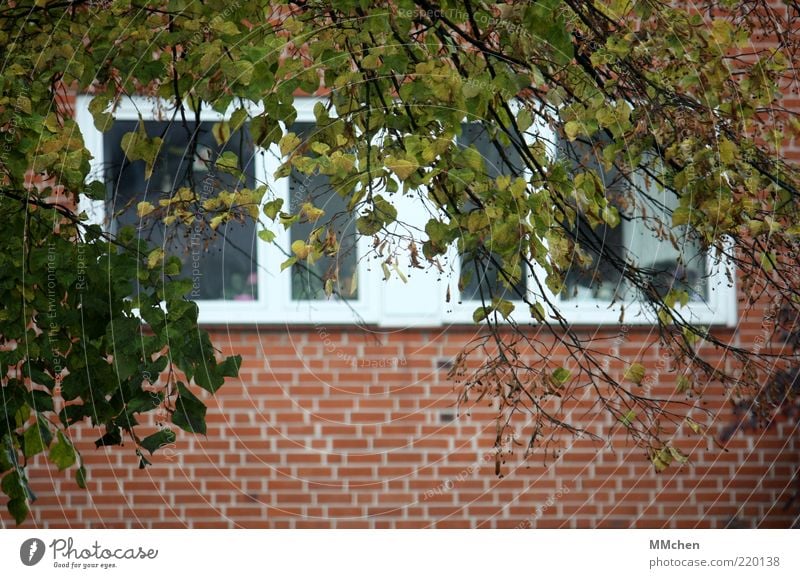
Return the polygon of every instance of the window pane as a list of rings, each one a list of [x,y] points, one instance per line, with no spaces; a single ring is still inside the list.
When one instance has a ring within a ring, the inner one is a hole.
[[[503,285],[501,276],[494,263],[478,260],[470,256],[461,255],[461,300],[490,300],[494,297],[509,299],[519,299],[519,295],[525,293],[525,282],[523,277],[512,290]],[[505,160],[498,149],[491,141],[484,127],[479,123],[464,123],[462,127],[462,134],[457,140],[457,145],[462,148],[474,145],[481,154],[484,161],[486,173],[491,179],[501,175],[521,175],[524,169],[524,164],[517,150],[512,146],[504,147]],[[474,210],[475,205],[471,203],[464,207],[466,211]],[[499,262],[497,255],[491,252],[492,257]]]
[[[562,297],[566,299],[599,299],[609,301],[624,295],[624,286],[621,272],[605,258],[600,258],[600,255],[617,255],[623,260],[628,256],[623,231],[625,220],[616,227],[602,225],[592,228],[587,220],[578,214],[572,233],[574,239],[578,240],[591,263],[583,263],[576,252],[573,256],[573,260],[566,274],[565,287]],[[620,209],[627,190],[627,184],[616,168],[606,169],[590,145],[578,141],[570,142],[560,141],[558,149],[559,156],[566,159],[576,170],[580,167],[594,170],[598,175],[602,183],[606,197]]]
[[[672,290],[686,290],[691,301],[704,301],[707,297],[706,266],[705,253],[701,250],[699,244],[689,236],[688,227],[678,227],[671,230],[675,244],[668,238],[661,238],[653,231],[654,221],[670,223],[672,211],[677,207],[677,198],[670,192],[653,191],[651,195],[659,205],[636,210],[637,218],[625,224],[624,231],[626,245],[633,260],[641,268],[649,274],[658,293],[662,297]]]
[[[252,300],[257,299],[257,274],[255,225],[251,219],[232,220],[213,231],[208,225],[208,217],[202,215],[201,204],[221,191],[254,187],[253,148],[244,131],[234,133],[225,145],[218,145],[212,133],[212,123],[190,123],[185,127],[181,122],[152,121],[143,123],[149,137],[161,137],[163,142],[150,179],[145,178],[145,162],[126,160],[120,143],[124,134],[137,131],[138,121],[117,121],[104,136],[104,152],[106,164],[106,179],[109,189],[109,208],[114,217],[113,228],[131,225],[137,228],[139,236],[154,245],[163,247],[167,254],[179,257],[183,264],[181,276],[193,280],[191,298],[198,299]],[[190,187],[196,194],[194,223],[188,226],[178,221],[166,227],[159,219],[151,219],[144,223],[137,217],[137,202],[147,201],[158,208],[160,199],[168,198],[181,187]],[[218,170],[213,163],[226,151],[234,152],[245,166],[242,179]],[[189,143],[194,133],[198,143],[195,159],[190,159]]]
[[[637,194],[635,206],[631,206],[629,189],[631,185],[614,166],[607,171],[598,156],[602,149],[595,150],[587,143],[561,141],[557,153],[575,168],[593,169],[600,178],[607,198],[619,211],[622,218],[616,228],[603,224],[592,229],[586,220],[579,215],[573,231],[574,238],[579,240],[590,261],[588,265],[581,262],[577,255],[567,273],[563,299],[598,299],[606,301],[628,297],[630,291],[620,271],[609,262],[608,255],[616,255],[623,260],[629,260],[650,277],[660,296],[673,289],[688,291],[691,300],[700,301],[706,298],[705,259],[697,243],[690,238],[686,228],[665,229],[660,233],[656,232],[658,223],[671,223],[671,211],[677,206],[677,199],[670,191],[661,191],[640,179],[639,186],[647,188],[647,199]],[[674,236],[675,246],[668,236],[670,232]]]
[[[297,300],[319,300],[328,298],[325,292],[325,286],[328,281],[332,281],[334,294],[345,299],[358,299],[357,262],[357,234],[354,216],[347,210],[346,201],[329,186],[327,175],[315,174],[307,175],[293,169],[290,175],[290,208],[293,213],[299,211],[304,203],[311,203],[325,213],[316,221],[299,222],[291,226],[291,242],[298,240],[306,241],[314,230],[321,228],[321,239],[334,234],[340,245],[340,250],[333,256],[324,256],[312,263],[305,261],[292,266],[292,299]],[[314,123],[296,123],[290,129],[303,141],[310,136],[315,128]]]

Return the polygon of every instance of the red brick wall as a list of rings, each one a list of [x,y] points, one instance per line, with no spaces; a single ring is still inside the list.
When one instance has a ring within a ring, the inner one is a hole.
[[[540,450],[527,463],[515,458],[505,463],[503,479],[495,476],[491,449],[495,427],[488,409],[448,421],[456,396],[441,363],[453,357],[477,330],[471,327],[384,332],[350,328],[292,327],[223,328],[213,334],[214,343],[244,356],[241,380],[227,383],[210,402],[208,438],[179,433],[176,445],[153,457],[154,466],[139,471],[132,447],[94,450],[95,432],[86,427],[77,434],[89,472],[89,490],[80,490],[70,476],[44,465],[40,456],[32,466],[33,487],[39,498],[26,527],[268,527],[272,528],[577,527],[723,527],[731,523],[751,527],[789,527],[799,510],[782,511],[785,497],[797,487],[798,445],[793,423],[779,423],[770,431],[736,435],[723,452],[694,435],[675,444],[692,452],[691,463],[656,474],[643,453],[620,436],[605,450],[587,441],[565,440],[558,460]],[[722,391],[707,391],[701,402],[717,413],[714,433],[732,419]],[[649,329],[631,329],[621,351],[643,352]],[[759,332],[760,320],[741,324],[738,332],[749,337]],[[590,427],[599,432],[612,424],[600,414]],[[667,393],[675,386],[667,371],[658,380]],[[655,348],[644,358],[658,359]]]

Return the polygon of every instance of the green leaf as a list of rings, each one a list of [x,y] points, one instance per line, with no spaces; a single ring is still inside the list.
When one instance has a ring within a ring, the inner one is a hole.
[[[85,467],[82,464],[77,470],[75,475],[75,479],[78,486],[82,489],[86,489],[87,481],[87,475]]]
[[[56,443],[52,445],[49,455],[49,461],[57,466],[58,470],[64,470],[71,466],[75,463],[77,458],[75,450],[72,444],[64,435],[61,431],[58,431]]]
[[[248,116],[247,110],[244,108],[238,108],[231,116],[229,122],[230,127],[232,131],[236,131],[240,129],[244,124]]]
[[[515,306],[513,302],[503,299],[493,299],[493,309],[499,312],[505,318],[503,319],[508,319],[514,310]]]
[[[132,161],[141,160],[145,161],[145,177],[148,178],[152,175],[153,167],[162,145],[163,141],[160,137],[150,138],[145,131],[144,124],[140,122],[136,132],[129,132],[122,136],[121,143],[122,149],[128,159]]]
[[[177,279],[179,280],[170,281],[164,284],[164,288],[162,292],[163,298],[169,302],[171,302],[182,298],[191,292],[193,285],[192,279]]]
[[[272,144],[277,142],[282,136],[282,131],[276,119],[266,114],[262,114],[252,119],[250,126],[250,132],[256,145],[266,149]]]
[[[383,224],[381,220],[374,218],[374,213],[370,212],[367,215],[356,218],[356,226],[357,230],[361,235],[370,236],[377,234],[383,227]]]
[[[122,445],[122,435],[119,427],[108,425],[106,428],[106,434],[94,441],[96,448],[112,446]]]
[[[479,323],[485,319],[491,311],[491,307],[479,306],[473,313],[472,318],[475,323]]]
[[[205,405],[181,383],[178,383],[178,388],[179,394],[175,403],[175,410],[172,415],[172,422],[185,431],[192,433],[206,434],[206,427],[205,418],[207,409]]]
[[[637,416],[636,412],[633,410],[629,410],[629,411],[618,419],[625,427],[630,427]]]
[[[48,426],[44,424],[42,419],[40,418],[26,430],[23,437],[23,453],[27,459],[44,451],[48,446],[53,437]]]
[[[258,237],[265,242],[270,243],[274,241],[277,235],[272,231],[268,229],[263,229],[258,232]]]
[[[9,501],[7,505],[8,510],[14,519],[17,525],[22,524],[26,519],[29,513],[29,507],[26,499],[20,498],[16,498]]]
[[[563,367],[560,367],[555,370],[551,374],[554,382],[558,385],[562,385],[568,381],[571,376],[571,372],[567,369]]]
[[[176,439],[176,434],[171,430],[166,428],[160,430],[156,433],[152,434],[141,440],[140,445],[152,455],[156,450],[174,443]]]
[[[265,203],[263,210],[264,214],[272,220],[274,221],[277,217],[284,203],[284,201],[281,197],[272,201]]]
[[[569,63],[573,57],[573,51],[572,36],[568,30],[565,18],[562,13],[560,0],[539,0],[535,2],[527,3],[524,20],[526,31],[539,41],[543,41],[550,47],[553,60],[558,64],[563,65]]]
[[[210,393],[215,393],[224,383],[224,377],[220,374],[219,369],[214,361],[212,360],[208,362],[202,362],[197,365],[194,375],[194,379],[195,383]]]
[[[235,378],[239,376],[239,369],[242,363],[242,359],[241,355],[227,356],[224,361],[218,366],[221,376]]]
[[[397,210],[392,204],[380,195],[376,195],[374,198],[373,203],[375,209],[374,212],[375,216],[381,220],[386,225],[393,223],[397,218]]]
[[[530,312],[533,318],[540,322],[545,321],[545,311],[544,307],[539,301],[530,306]]]
[[[524,108],[518,112],[517,119],[516,119],[518,127],[521,131],[526,131],[533,123],[533,118],[531,113],[528,109]]]
[[[10,435],[6,434],[0,440],[0,473],[5,472],[17,466],[17,459],[16,450],[13,445],[12,439]]]
[[[93,200],[104,201],[107,195],[107,187],[103,182],[95,180],[89,183],[85,188],[84,193],[89,199]]]
[[[298,259],[296,259],[298,258],[293,256],[282,263],[279,270],[283,271],[297,263]]]
[[[4,476],[0,484],[0,488],[4,494],[13,499],[16,498],[27,498],[26,490],[20,474],[21,470],[20,468],[16,468]]]

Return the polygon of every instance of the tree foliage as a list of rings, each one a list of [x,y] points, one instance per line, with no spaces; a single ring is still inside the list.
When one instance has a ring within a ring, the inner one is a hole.
[[[588,387],[597,402],[648,454],[657,470],[686,457],[669,440],[681,423],[702,434],[702,425],[687,416],[692,404],[653,398],[641,387],[649,367],[632,359],[622,376],[609,370],[610,356],[570,325],[554,296],[564,293],[569,270],[602,265],[616,274],[660,331],[661,345],[680,369],[679,393],[690,394],[708,382],[721,382],[741,397],[754,394],[778,365],[793,361],[793,352],[754,350],[727,342],[687,314],[688,290],[681,282],[664,287],[651,270],[603,243],[602,228],[633,220],[683,250],[694,245],[744,280],[746,294],[775,303],[791,318],[797,313],[798,171],[783,159],[782,146],[800,133],[800,118],[783,104],[794,80],[800,10],[795,2],[704,0],[685,7],[655,0],[419,1],[102,1],[17,0],[0,7],[0,41],[5,48],[0,78],[0,198],[6,234],[2,236],[0,470],[10,512],[21,522],[32,500],[24,466],[42,453],[60,469],[74,467],[79,485],[87,475],[70,440],[70,427],[88,421],[105,429],[97,446],[118,446],[128,437],[140,461],[174,438],[172,427],[205,434],[205,408],[196,388],[213,392],[238,371],[238,357],[220,358],[202,329],[178,260],[125,229],[112,235],[77,210],[79,198],[104,199],[106,184],[89,177],[90,157],[67,103],[70,90],[95,95],[90,108],[98,129],[108,130],[121,97],[144,94],[160,100],[164,116],[185,125],[203,108],[232,114],[219,128],[221,139],[245,126],[257,146],[279,145],[284,163],[275,176],[324,174],[357,220],[358,234],[374,238],[387,272],[405,267],[446,269],[452,246],[478,273],[493,265],[501,283],[480,289],[483,303],[473,317],[487,328],[452,369],[464,402],[488,396],[498,410],[498,442],[516,430],[515,415],[527,416],[526,448],[564,431],[589,436],[564,408]],[[140,218],[201,225],[208,235],[232,220],[258,219],[264,241],[273,242],[276,228],[316,219],[325,210],[311,199],[295,212],[275,197],[268,181],[251,190],[223,191],[209,200],[192,187],[176,189],[162,206],[140,203]],[[287,265],[307,263],[340,250],[336,236],[317,228],[307,240],[294,242]],[[296,117],[294,98],[301,93],[327,96],[314,110],[318,130],[301,137],[289,130]],[[456,146],[465,123],[478,123],[502,160],[500,169],[489,166],[477,148]],[[127,157],[151,165],[162,143],[141,129],[123,138]],[[406,223],[395,201],[404,194],[413,197],[431,215],[424,227]],[[236,174],[247,160],[227,151],[216,164]],[[626,185],[611,195],[599,172],[613,170]],[[555,153],[568,148],[592,152],[594,164]],[[558,349],[576,361],[571,367],[555,367],[548,359]],[[140,420],[154,415],[159,428],[142,438]],[[770,403],[757,406],[760,417],[769,419]],[[478,369],[466,362],[478,355]]]

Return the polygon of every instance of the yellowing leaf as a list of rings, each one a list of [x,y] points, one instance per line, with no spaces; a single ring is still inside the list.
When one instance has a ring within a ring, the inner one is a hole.
[[[307,245],[305,241],[301,240],[295,240],[291,245],[291,250],[296,256],[299,260],[303,260],[307,258],[311,250],[311,247]]]
[[[280,139],[279,146],[282,156],[287,156],[297,148],[301,143],[301,141],[294,132],[289,132]]]
[[[155,207],[147,201],[142,201],[137,204],[137,215],[140,219],[146,216],[154,211]]]
[[[217,123],[214,123],[212,127],[212,133],[214,138],[218,145],[221,145],[225,143],[230,139],[231,133],[231,125],[227,122],[221,122]]]
[[[685,207],[678,207],[673,211],[672,218],[672,225],[676,227],[687,224],[689,221],[691,213],[689,208]]]
[[[545,312],[544,308],[542,304],[537,302],[530,306],[530,312],[533,318],[540,322],[545,320]]]
[[[565,124],[564,128],[566,136],[570,141],[574,141],[581,129],[581,124],[576,121],[570,121]]]
[[[313,142],[310,147],[312,151],[320,155],[324,155],[328,153],[330,149],[330,146],[324,143],[320,142]]]
[[[164,256],[165,258],[165,253],[163,249],[159,247],[150,252],[147,259],[147,265],[148,269],[153,269],[163,262]]]
[[[493,303],[493,307],[496,311],[500,312],[502,316],[507,320],[515,308],[515,305],[511,301],[502,299],[495,299]]]
[[[380,59],[377,55],[373,54],[368,54],[361,62],[362,68],[369,70],[373,70],[379,68],[381,64]]]
[[[702,425],[690,418],[688,416],[685,421],[689,427],[694,433],[699,435],[703,433],[703,429]]]
[[[417,164],[405,159],[394,159],[390,157],[386,159],[386,166],[398,176],[401,180],[405,180],[413,174],[418,168]]]
[[[640,384],[644,377],[646,369],[642,364],[638,363],[634,363],[626,369],[624,375],[624,379],[632,382],[638,384]]]
[[[219,226],[221,224],[226,220],[227,215],[226,214],[222,214],[216,216],[212,218],[210,222],[210,226],[212,230],[216,230]]]
[[[720,160],[726,164],[732,164],[735,160],[736,153],[737,149],[736,145],[732,142],[725,138],[720,139],[718,147]]]
[[[233,21],[222,18],[214,18],[211,23],[213,29],[221,34],[226,35],[236,35],[239,31],[237,26]]]
[[[399,268],[396,262],[393,265],[393,269],[397,274],[403,283],[407,283],[408,281],[406,276]]]
[[[309,203],[304,203],[301,207],[301,213],[306,216],[307,219],[312,222],[315,222],[325,214],[324,210],[317,208],[313,204]]]

